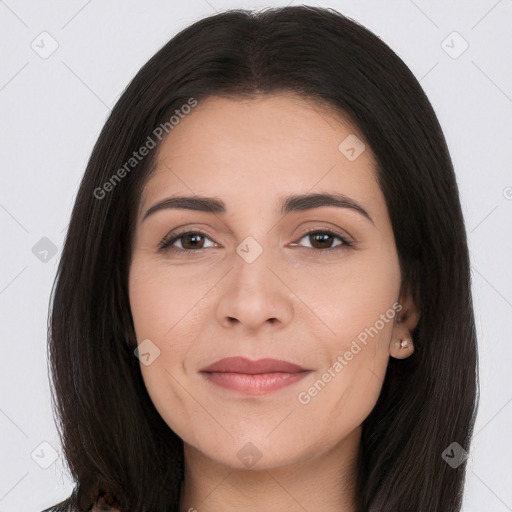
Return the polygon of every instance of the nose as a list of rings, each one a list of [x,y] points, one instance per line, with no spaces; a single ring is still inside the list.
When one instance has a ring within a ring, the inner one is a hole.
[[[217,319],[223,327],[246,329],[251,332],[267,328],[272,325],[276,328],[281,328],[289,324],[292,320],[294,312],[294,293],[286,284],[286,272],[283,266],[277,264],[276,260],[271,258],[271,251],[264,249],[260,255],[253,261],[249,262],[236,253],[233,259],[234,267],[220,283],[220,296],[217,309]]]

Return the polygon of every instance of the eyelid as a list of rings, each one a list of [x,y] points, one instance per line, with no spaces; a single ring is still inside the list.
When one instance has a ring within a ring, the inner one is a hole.
[[[200,229],[196,229],[193,227],[188,227],[181,230],[172,231],[165,236],[158,245],[159,249],[164,252],[177,252],[195,254],[206,249],[221,247],[209,234]],[[296,241],[290,244],[295,247],[302,247],[317,252],[326,252],[337,251],[341,249],[354,248],[356,244],[355,240],[351,237],[332,228],[318,227],[314,227],[303,233]],[[310,247],[304,247],[296,242],[313,233],[327,233],[339,239],[342,243],[333,247],[321,249]],[[215,247],[192,249],[182,249],[172,246],[180,237],[187,234],[196,234],[209,239],[217,246]]]
[[[167,251],[172,252],[173,250],[191,253],[198,252],[204,249],[181,249],[172,247],[172,244],[178,240],[182,236],[188,234],[197,234],[209,239],[217,245],[219,245],[209,234],[205,232],[201,229],[195,229],[189,227],[182,230],[172,231],[163,238],[158,245],[162,251]]]
[[[340,232],[336,229],[321,227],[316,227],[309,230],[302,234],[298,240],[300,240],[306,236],[313,233],[328,233],[338,238],[343,242],[342,246],[351,247],[355,245],[355,242],[352,237]],[[335,250],[338,246],[333,247],[325,249],[313,249],[320,252],[325,252],[331,250]]]

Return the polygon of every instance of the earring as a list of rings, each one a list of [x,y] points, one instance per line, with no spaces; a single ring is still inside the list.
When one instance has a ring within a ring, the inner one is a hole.
[[[412,342],[409,340],[405,339],[400,342],[400,348],[409,348],[409,347]]]

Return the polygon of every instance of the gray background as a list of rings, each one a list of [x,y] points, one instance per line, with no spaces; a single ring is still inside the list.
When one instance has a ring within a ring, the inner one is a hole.
[[[0,222],[2,241],[0,256],[0,306],[2,338],[0,417],[0,511],[38,511],[69,495],[72,487],[64,466],[51,408],[46,355],[46,326],[48,302],[72,205],[92,147],[115,101],[138,69],[176,32],[202,17],[227,8],[260,8],[287,4],[283,2],[256,3],[218,0],[190,0],[186,2],[118,0],[26,1],[0,1],[0,93],[1,123]],[[371,29],[393,48],[421,82],[441,121],[455,166],[470,243],[475,308],[480,348],[481,376],[481,401],[473,449],[470,453],[464,512],[512,512],[512,489],[510,472],[512,412],[511,358],[512,278],[509,264],[512,259],[512,189],[511,154],[512,74],[510,64],[512,45],[512,0],[453,1],[427,0],[365,1],[309,2],[335,8]]]

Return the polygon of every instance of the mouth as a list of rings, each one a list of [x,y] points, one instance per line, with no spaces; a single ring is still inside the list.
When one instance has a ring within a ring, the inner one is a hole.
[[[262,359],[253,361],[240,357],[229,357],[221,360],[199,371],[206,380],[219,387],[249,395],[263,395],[283,388],[298,382],[312,371],[298,365],[285,361],[273,359]]]

